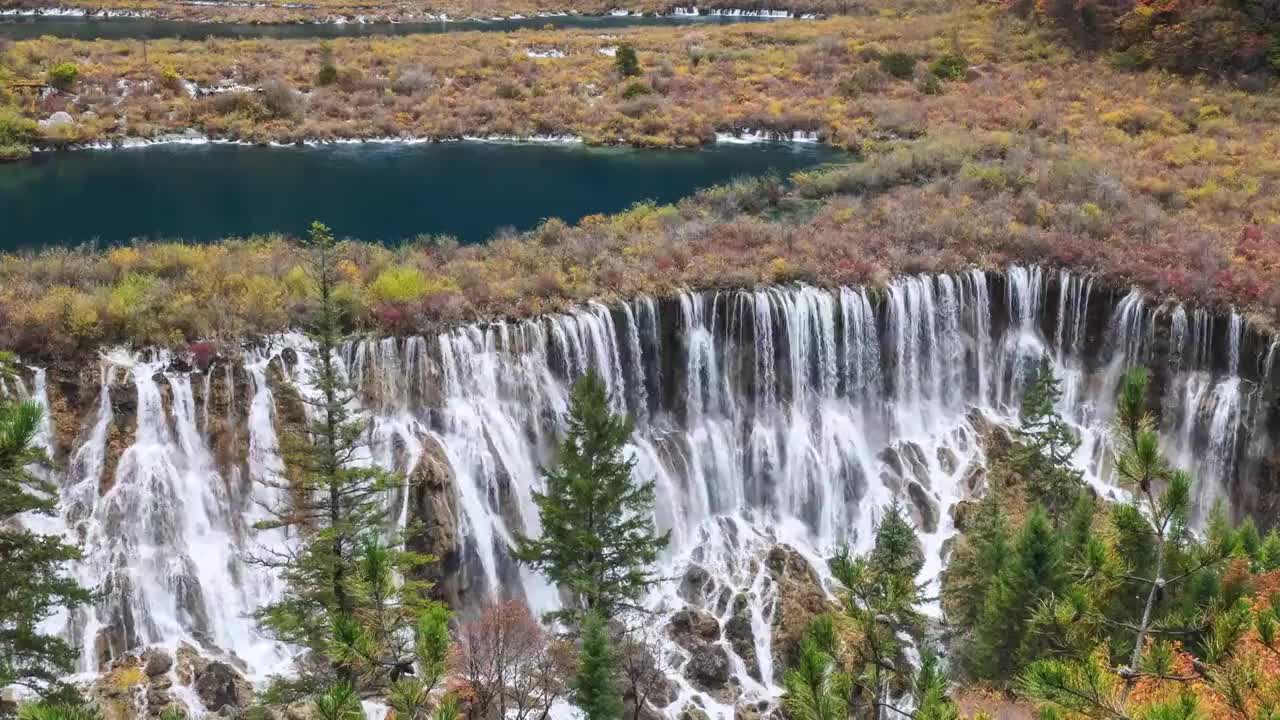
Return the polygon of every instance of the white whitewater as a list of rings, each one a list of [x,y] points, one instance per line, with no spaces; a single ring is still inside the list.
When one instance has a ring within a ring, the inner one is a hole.
[[[921,531],[928,579],[943,569],[945,543],[955,532],[950,510],[982,483],[983,435],[994,425],[1015,423],[1028,372],[1047,356],[1064,382],[1060,411],[1081,431],[1079,463],[1091,485],[1113,496],[1106,429],[1116,388],[1125,369],[1157,358],[1157,328],[1169,340],[1162,425],[1166,448],[1199,478],[1198,517],[1234,483],[1260,393],[1240,373],[1245,321],[1234,313],[1221,333],[1203,311],[1152,302],[1135,290],[1108,302],[1085,276],[1018,266],[999,276],[975,272],[898,278],[885,289],[778,287],[750,291],[686,292],[666,301],[643,297],[613,306],[591,303],[571,312],[527,321],[465,325],[433,337],[354,341],[336,358],[360,387],[359,409],[371,419],[369,462],[411,474],[428,452],[439,452],[452,469],[467,598],[522,596],[539,612],[561,603],[557,590],[513,561],[509,550],[515,534],[540,531],[533,495],[564,426],[571,380],[590,370],[604,378],[613,407],[636,418],[633,451],[639,475],[657,483],[656,522],[673,533],[663,572],[679,578],[694,563],[746,604],[756,657],[744,658],[723,638],[740,700],[776,699],[781,671],[773,666],[770,642],[776,592],[760,560],[775,543],[790,543],[816,565],[843,542],[865,550],[887,505],[900,502]],[[273,577],[246,561],[256,548],[277,546],[288,538],[251,529],[274,496],[253,480],[281,472],[273,377],[306,388],[307,342],[290,335],[202,376],[170,370],[169,356],[104,355],[99,403],[62,473],[63,527],[84,541],[87,559],[76,575],[107,590],[106,600],[80,617],[59,620],[85,653],[83,670],[128,648],[192,642],[212,654],[236,658],[255,677],[281,669],[289,654],[256,633],[247,613],[281,591]],[[210,450],[210,387],[219,384],[247,410],[227,423],[240,426],[242,456],[223,468]],[[680,675],[672,717],[696,694],[712,717],[733,717],[734,705],[710,697]],[[654,591],[651,606],[668,615],[690,603],[672,582]],[[136,427],[116,428],[116,399],[127,387],[136,403]],[[107,472],[109,440],[125,431],[129,441],[112,472]],[[389,498],[391,517],[407,520],[408,497]],[[735,609],[708,604],[704,609],[726,621]],[[43,375],[29,393],[44,398]]]

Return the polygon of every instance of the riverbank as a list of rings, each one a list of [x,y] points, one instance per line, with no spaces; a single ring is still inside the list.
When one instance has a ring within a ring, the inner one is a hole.
[[[525,232],[551,216],[574,224],[587,215],[622,211],[639,198],[664,204],[743,175],[788,174],[847,157],[817,144],[719,144],[695,151],[587,147],[571,138],[473,139],[445,142],[387,141],[344,142],[298,147],[257,147],[177,137],[170,143],[112,150],[41,154],[29,162],[3,169],[6,191],[0,194],[0,216],[7,220],[0,251],[96,241],[104,245],[124,244],[135,238],[181,238],[205,243],[233,235],[274,232],[303,234],[322,207],[325,221],[365,240],[396,244],[421,235],[451,235],[463,243],[483,242],[504,228]],[[78,207],[77,213],[60,212],[65,207]]]
[[[884,76],[877,59],[891,45],[913,50],[924,63],[948,54],[931,43],[954,20],[974,22],[977,9],[953,16],[923,19],[904,34],[890,19],[813,21],[804,23],[614,29],[607,33],[582,30],[528,30],[507,34],[469,32],[450,35],[336,39],[325,45],[312,41],[214,40],[195,42],[160,40],[141,45],[129,40],[74,41],[45,38],[14,42],[4,57],[9,75],[23,82],[41,82],[49,68],[71,63],[78,77],[67,89],[16,92],[12,101],[27,120],[44,122],[32,135],[37,147],[59,147],[180,133],[190,129],[213,138],[262,144],[390,137],[577,136],[592,144],[623,144],[644,147],[690,147],[712,142],[718,134],[743,132],[812,133],[838,147],[854,147],[870,133],[893,133],[908,109],[878,107],[878,102],[908,102],[924,96],[911,81]],[[618,72],[615,54],[623,44],[636,48],[640,66],[633,77]],[[869,73],[867,93],[840,84],[841,77],[854,72]],[[869,127],[882,114],[886,127]],[[859,96],[877,104],[859,108]]]

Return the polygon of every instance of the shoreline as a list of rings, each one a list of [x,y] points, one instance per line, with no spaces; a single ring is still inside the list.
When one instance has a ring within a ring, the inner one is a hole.
[[[615,9],[599,13],[585,13],[571,10],[484,17],[473,16],[453,17],[445,13],[390,17],[376,14],[331,14],[321,18],[305,20],[245,20],[205,17],[187,18],[170,16],[153,10],[139,9],[95,9],[70,6],[56,6],[45,8],[0,8],[0,18],[53,18],[99,20],[147,20],[163,22],[217,25],[226,24],[240,24],[270,26],[311,25],[357,25],[361,26],[466,23],[490,23],[559,18],[598,19],[623,18],[688,20],[734,18],[760,20],[816,20],[825,16],[815,13],[801,13],[786,9],[700,8],[696,6],[674,6],[670,12],[653,13],[640,10]],[[315,6],[293,3],[278,5],[249,2],[212,2],[205,0],[186,0],[177,7],[203,7],[242,10],[316,10]]]
[[[30,156],[50,156],[71,152],[127,150],[166,146],[202,146],[217,145],[271,148],[319,148],[347,145],[355,146],[396,145],[410,146],[462,142],[525,145],[554,145],[633,149],[639,151],[659,149],[678,150],[696,150],[711,146],[739,146],[771,143],[810,146],[829,144],[816,131],[794,130],[787,133],[746,128],[728,132],[716,131],[714,140],[695,146],[681,146],[670,148],[653,148],[625,143],[588,143],[582,136],[570,134],[521,136],[501,135],[463,135],[454,137],[390,136],[363,138],[309,139],[293,142],[270,141],[265,143],[209,136],[195,132],[165,134],[154,138],[129,137],[54,147],[33,145]],[[23,158],[9,162],[20,163]]]

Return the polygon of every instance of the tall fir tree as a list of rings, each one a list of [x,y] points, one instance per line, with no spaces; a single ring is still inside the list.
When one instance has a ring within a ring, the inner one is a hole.
[[[318,709],[342,715],[352,711],[346,694],[360,695],[366,687],[390,685],[401,715],[412,716],[431,692],[414,673],[418,664],[431,687],[440,678],[447,649],[447,611],[425,600],[424,584],[409,580],[411,569],[431,559],[384,543],[390,490],[404,484],[400,476],[358,461],[368,433],[364,422],[351,410],[354,391],[339,365],[338,357],[343,335],[335,294],[339,284],[337,244],[327,227],[315,223],[305,250],[316,305],[307,329],[312,345],[306,389],[295,396],[307,409],[306,427],[281,439],[286,476],[264,480],[282,499],[280,506],[268,508],[272,519],[258,523],[259,530],[288,529],[296,540],[288,549],[251,558],[278,570],[288,586],[283,598],[256,611],[260,626],[280,640],[306,648],[310,653],[296,681],[277,680],[269,699],[282,702],[313,694]]]
[[[1037,638],[1032,634],[1028,623],[1042,600],[1051,597],[1065,588],[1067,576],[1062,554],[1061,541],[1042,508],[1037,506],[1024,524],[1015,541],[1012,555],[1002,568],[986,596],[975,632],[974,673],[978,678],[1000,684],[1013,680],[1019,669],[1037,657]]]
[[[571,593],[574,604],[553,616],[573,623],[589,612],[597,613],[607,620],[634,604],[643,591],[660,580],[651,567],[669,540],[669,533],[657,534],[653,522],[654,482],[634,479],[635,458],[625,456],[624,449],[634,429],[630,420],[610,412],[606,386],[591,372],[576,383],[572,391],[568,432],[558,448],[557,466],[544,472],[546,491],[533,494],[541,516],[542,533],[539,538],[518,537],[516,556]]]
[[[617,656],[608,632],[607,621],[597,612],[591,611],[584,616],[581,626],[581,649],[578,660],[578,668],[573,687],[574,701],[587,720],[620,720],[624,707],[620,688]]]
[[[1020,425],[1014,433],[1018,443],[1012,458],[1014,466],[1022,476],[1032,500],[1044,506],[1054,521],[1065,516],[1084,486],[1083,475],[1070,462],[1080,444],[1074,431],[1055,410],[1061,396],[1060,383],[1047,358],[1042,359],[1021,404]]]
[[[57,487],[29,471],[30,467],[48,461],[36,442],[43,411],[35,403],[18,403],[0,397],[0,572],[4,579],[0,586],[0,688],[17,684],[44,696],[71,697],[75,695],[59,678],[73,671],[77,651],[60,638],[39,631],[40,622],[61,610],[68,610],[92,600],[91,593],[66,575],[66,564],[80,558],[79,550],[56,536],[30,532],[19,523],[23,514],[52,515],[57,511]],[[0,352],[0,380],[17,380],[13,356]],[[5,713],[4,704],[0,703],[0,714]]]

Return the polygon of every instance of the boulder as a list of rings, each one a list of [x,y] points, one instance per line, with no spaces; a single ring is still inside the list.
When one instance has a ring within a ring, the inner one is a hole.
[[[937,532],[940,512],[938,505],[926,489],[913,480],[907,487],[908,495],[911,501],[912,512],[918,528],[922,531],[929,534]]]
[[[734,716],[735,720],[771,720],[781,717],[776,708],[774,708],[768,700],[759,700],[754,702],[746,701],[742,701],[735,705],[734,712]]]
[[[51,114],[48,118],[38,121],[38,125],[41,130],[52,130],[64,126],[70,125],[74,123],[72,116],[65,111],[58,111]]]
[[[704,611],[691,608],[686,608],[674,613],[668,625],[668,631],[670,635],[680,646],[692,651],[707,642],[714,642],[720,638],[720,627],[716,618]]]
[[[210,711],[218,712],[228,707],[237,710],[249,705],[253,699],[252,688],[239,672],[229,664],[218,661],[212,661],[202,670],[195,674],[193,687],[203,703]]]
[[[705,643],[692,649],[690,658],[684,669],[684,673],[697,688],[709,692],[721,691],[728,685],[731,674],[729,657],[724,648],[717,644]]]
[[[959,465],[959,461],[955,453],[949,447],[941,446],[937,448],[936,455],[939,465],[944,472],[949,475],[953,474]]]
[[[155,648],[145,652],[144,657],[146,662],[145,667],[145,672],[148,677],[154,678],[168,673],[173,666],[174,662],[173,657],[165,650],[159,648]]]
[[[707,570],[698,564],[691,564],[687,569],[681,581],[679,592],[680,596],[689,603],[699,604],[705,601],[714,586],[714,582]]]
[[[708,720],[708,714],[700,707],[692,702],[686,704],[681,710],[677,720]]]
[[[962,533],[967,530],[970,519],[977,508],[978,502],[974,500],[961,500],[952,505],[950,509],[950,513],[953,524],[957,531]]]
[[[756,649],[756,640],[753,631],[747,597],[739,593],[734,602],[734,614],[724,625],[724,634],[734,651],[742,660],[748,673],[758,681],[762,681]]]

